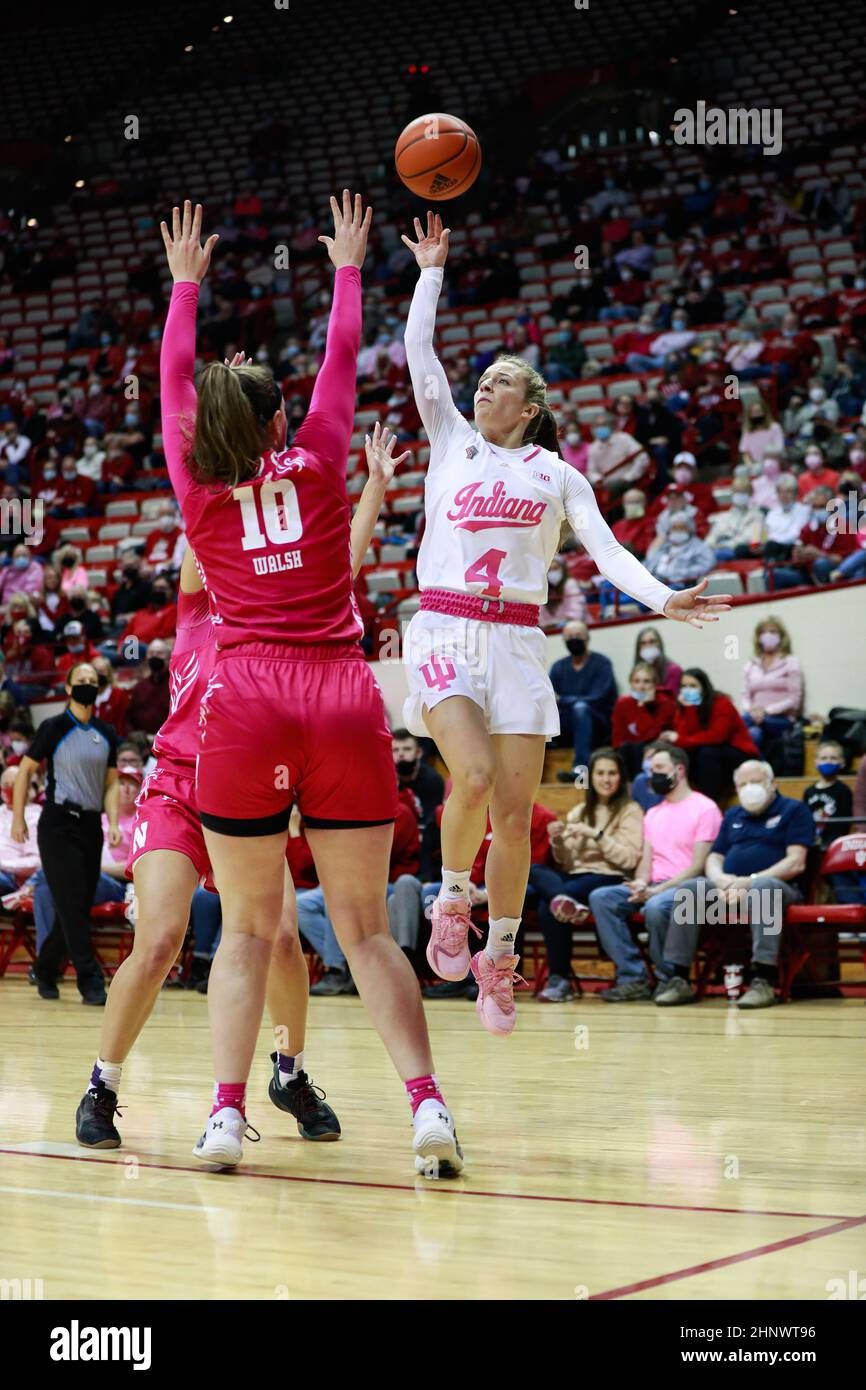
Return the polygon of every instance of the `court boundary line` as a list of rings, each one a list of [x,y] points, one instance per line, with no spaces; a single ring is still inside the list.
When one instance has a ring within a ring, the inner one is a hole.
[[[828,1226],[749,1249],[730,1256],[721,1257],[696,1265],[607,1290],[591,1296],[588,1301],[613,1301],[644,1290],[699,1275],[704,1273],[768,1255],[797,1245],[843,1232],[866,1224],[866,1215],[855,1217],[838,1219]]]
[[[614,1207],[627,1209],[677,1211],[689,1213],[726,1214],[741,1216],[762,1216],[838,1222],[866,1222],[866,1217],[844,1217],[837,1214],[746,1209],[671,1203],[659,1203],[546,1194],[501,1192],[460,1187],[451,1179],[439,1182],[427,1179],[422,1190],[433,1190],[454,1196],[523,1201],[537,1201],[572,1205]],[[384,1183],[367,1180],[252,1171],[245,1168],[240,1168],[225,1176],[253,1179],[413,1193],[419,1190],[417,1184]],[[41,1153],[0,1147],[0,1153],[14,1157],[55,1160],[118,1167],[124,1166],[125,1160],[100,1159],[86,1155]],[[209,1172],[207,1168],[144,1161],[136,1155],[138,1168],[219,1177],[220,1173]]]

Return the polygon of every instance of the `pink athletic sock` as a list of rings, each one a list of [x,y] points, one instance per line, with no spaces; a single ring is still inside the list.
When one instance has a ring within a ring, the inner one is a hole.
[[[245,1097],[246,1083],[225,1083],[215,1082],[213,1104],[211,1116],[224,1107],[236,1108],[242,1115],[245,1115]]]
[[[421,1103],[426,1100],[435,1100],[444,1106],[445,1102],[438,1085],[435,1075],[430,1074],[416,1078],[406,1080],[404,1084],[408,1095],[413,1117]]]

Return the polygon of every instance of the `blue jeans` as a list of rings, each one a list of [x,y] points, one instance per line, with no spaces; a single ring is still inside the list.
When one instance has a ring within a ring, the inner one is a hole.
[[[193,952],[195,956],[212,959],[219,944],[221,933],[221,902],[218,894],[210,892],[199,886],[195,891],[191,903],[190,916],[193,932]]]
[[[321,958],[327,969],[343,970],[347,968],[346,959],[339,945],[331,922],[327,913],[323,890],[319,887],[309,890],[297,892],[297,906],[299,929],[301,934]]]
[[[39,871],[34,881],[33,902],[33,914],[35,924],[37,955],[53,928],[55,916],[55,902],[42,870]],[[126,894],[126,881],[102,873],[99,878],[94,899],[94,905],[109,902],[123,902]]]
[[[850,580],[866,578],[866,550],[858,550],[845,558],[838,567],[842,579]]]
[[[664,368],[666,364],[666,358],[661,355],[654,355],[635,353],[628,353],[626,360],[626,369],[631,372],[640,372]]]
[[[10,894],[17,891],[19,887],[19,882],[15,875],[4,871],[0,870],[0,897]]]
[[[828,875],[835,899],[838,904],[845,904],[866,905],[866,873],[846,872],[840,872]]]
[[[755,721],[749,713],[744,713],[743,718],[751,736],[759,750],[763,750],[769,742],[781,737],[794,727],[794,721],[790,717],[781,715],[765,715],[760,724]]]
[[[663,967],[665,938],[677,890],[673,888],[653,895],[641,906],[629,901],[629,889],[623,884],[595,889],[589,896],[589,905],[595,920],[599,940],[605,952],[615,964],[617,984],[638,981],[649,981],[642,957],[628,927],[628,919],[637,912],[642,915],[649,935],[649,952],[659,978],[666,978]]]
[[[574,767],[587,767],[593,746],[599,744],[609,736],[610,726],[609,721],[596,714],[589,703],[584,700],[567,697],[559,700],[562,737],[572,739],[574,750]]]
[[[623,875],[589,874],[570,876],[558,868],[535,864],[530,869],[529,882],[536,891],[539,922],[544,937],[550,974],[568,979],[571,973],[572,925],[558,921],[551,912],[550,903],[554,897],[564,894],[588,905],[590,895],[595,889],[620,883]]]

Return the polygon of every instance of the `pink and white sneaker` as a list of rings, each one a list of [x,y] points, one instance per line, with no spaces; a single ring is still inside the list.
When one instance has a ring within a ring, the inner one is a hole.
[[[590,908],[567,895],[557,895],[550,901],[550,909],[552,914],[557,921],[567,924],[575,924],[583,921],[590,916]]]
[[[459,981],[465,979],[470,967],[470,953],[468,947],[468,932],[470,928],[480,937],[482,932],[471,922],[469,901],[464,897],[446,903],[439,899],[434,902],[430,911],[431,933],[426,952],[426,958],[431,968],[439,978],[449,981]]]
[[[470,959],[470,967],[479,989],[476,1005],[476,1011],[487,1031],[497,1036],[509,1036],[517,1021],[513,995],[515,985],[528,989],[528,985],[516,972],[518,956],[503,956],[494,962],[483,949]]]

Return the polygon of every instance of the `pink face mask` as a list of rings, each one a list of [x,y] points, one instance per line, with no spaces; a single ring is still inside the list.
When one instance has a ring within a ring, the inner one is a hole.
[[[780,474],[780,464],[775,460],[765,460],[763,467],[764,476],[771,480],[777,478]]]
[[[673,469],[673,476],[675,481],[679,484],[686,484],[691,481],[691,471],[687,466]]]
[[[761,646],[764,651],[774,651],[779,647],[781,639],[780,634],[774,631],[769,631],[761,634],[759,640]]]

